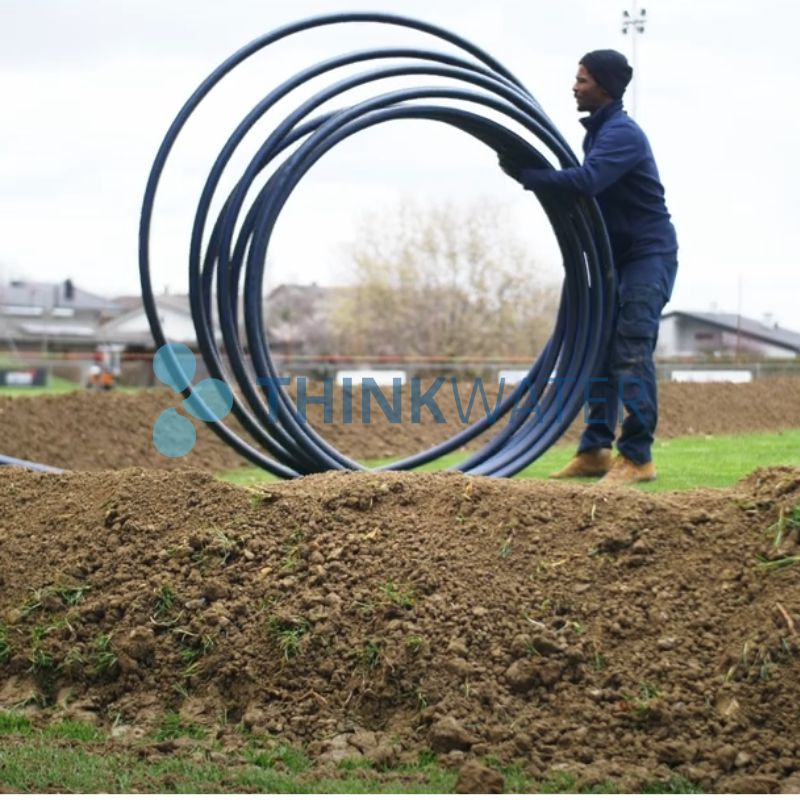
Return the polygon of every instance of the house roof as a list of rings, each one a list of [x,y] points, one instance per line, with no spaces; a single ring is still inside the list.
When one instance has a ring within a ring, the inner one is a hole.
[[[112,330],[124,323],[139,316],[145,317],[146,313],[141,297],[135,298],[115,298],[115,301],[124,306],[125,310],[114,318],[105,323],[103,327],[106,330]],[[191,317],[190,301],[188,295],[161,295],[154,298],[158,309],[165,308]]]
[[[706,324],[726,332],[737,333],[770,344],[793,350],[800,355],[800,333],[783,328],[776,324],[770,325],[758,320],[735,314],[711,312],[673,311],[663,315],[662,320],[673,316],[682,317]]]
[[[86,291],[76,286],[69,280],[58,283],[23,280],[14,280],[0,287],[0,306],[37,309],[71,308],[77,311],[103,311],[109,313],[114,313],[120,309],[115,303],[105,298]]]
[[[0,341],[4,344],[8,342],[19,344],[48,340],[52,345],[57,343],[78,344],[92,343],[98,340],[98,329],[90,322],[72,323],[68,320],[44,321],[32,321],[25,319],[17,319],[0,316]]]
[[[188,294],[176,293],[164,293],[155,295],[154,300],[157,306],[164,305],[176,311],[185,311],[190,312],[190,299]],[[113,298],[113,302],[119,306],[120,310],[124,313],[131,311],[142,312],[144,307],[142,296],[140,295],[127,295],[117,296]]]
[[[152,343],[152,335],[146,319],[146,314],[141,297],[132,297],[115,298],[115,301],[128,308],[99,327],[99,334],[106,338],[133,343]],[[191,314],[190,304],[188,295],[161,295],[155,297],[156,304],[160,311],[169,310],[190,318]],[[141,330],[130,330],[120,333],[120,329],[133,320],[141,319]]]
[[[94,326],[88,325],[79,325],[36,323],[23,323],[19,325],[19,332],[32,337],[45,337],[53,339],[62,338],[94,338],[97,334],[97,330]]]

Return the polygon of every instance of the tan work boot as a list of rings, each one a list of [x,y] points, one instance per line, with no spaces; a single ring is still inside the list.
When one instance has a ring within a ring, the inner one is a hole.
[[[655,480],[657,476],[653,461],[639,464],[618,453],[613,460],[607,473],[600,482],[604,485],[622,485]]]
[[[563,469],[551,474],[550,478],[556,479],[580,477],[602,477],[608,472],[612,464],[611,450],[606,448],[596,448],[581,452],[574,456]]]

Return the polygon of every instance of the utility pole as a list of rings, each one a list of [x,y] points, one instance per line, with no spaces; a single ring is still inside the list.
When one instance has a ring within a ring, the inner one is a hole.
[[[637,0],[632,0],[632,11],[623,10],[622,32],[624,35],[630,33],[632,42],[632,56],[633,78],[631,112],[631,116],[636,116],[638,74],[637,67],[637,41],[638,35],[644,33],[647,19],[646,14],[646,9],[637,10]]]
[[[737,320],[736,343],[736,361],[739,362],[741,355],[741,331],[742,309],[742,276],[740,272],[738,276],[737,307]]]

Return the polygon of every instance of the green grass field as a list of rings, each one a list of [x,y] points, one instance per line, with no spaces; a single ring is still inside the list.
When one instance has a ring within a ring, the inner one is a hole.
[[[719,436],[681,437],[655,442],[654,457],[659,476],[655,482],[637,485],[644,491],[660,492],[669,491],[685,491],[701,487],[723,487],[732,485],[758,467],[777,465],[800,465],[800,428],[787,431]],[[564,464],[574,454],[574,445],[554,447],[518,476],[525,478],[544,478]],[[246,467],[224,472],[217,475],[222,481],[250,485],[276,479],[256,467]],[[423,468],[422,471],[453,468],[466,457],[464,453],[449,456]],[[593,483],[593,480],[575,479],[574,483]],[[369,466],[379,466],[385,462],[367,462]]]
[[[48,385],[41,387],[12,387],[0,386],[0,396],[19,397],[30,397],[42,395],[57,395],[75,392],[82,392],[89,391],[78,383],[57,377],[51,377]],[[151,387],[125,386],[115,386],[114,392],[129,394],[134,394],[140,392],[152,391]]]
[[[62,394],[80,390],[79,384],[62,378],[51,376],[48,385],[40,387],[10,387],[4,386],[0,387],[0,396],[23,397],[34,396],[46,394]]]
[[[142,757],[159,742],[187,737],[186,730],[174,723],[174,714],[165,715],[164,735],[138,741],[129,753],[118,746],[105,748],[106,736],[91,724],[77,721],[58,721],[35,728],[23,714],[0,712],[0,791],[24,793],[291,793],[341,794],[452,793],[458,774],[439,765],[435,753],[422,753],[415,763],[381,770],[362,760],[342,761],[323,776],[312,771],[311,763],[304,753],[276,740],[258,736],[242,736],[240,749],[226,754],[222,743],[214,743],[213,732],[200,729],[192,731],[197,745],[185,745],[176,751],[180,754],[153,760]],[[525,773],[522,762],[502,764],[487,758],[487,764],[503,775],[507,793],[576,793],[576,779],[568,773],[556,772],[536,782]],[[642,791],[656,793],[692,793],[698,789],[677,774],[668,781],[649,784]],[[606,782],[581,790],[587,793],[616,792],[614,784]]]

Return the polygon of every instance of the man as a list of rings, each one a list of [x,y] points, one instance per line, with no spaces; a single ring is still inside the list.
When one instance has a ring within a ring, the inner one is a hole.
[[[617,312],[610,343],[600,375],[587,388],[588,403],[587,422],[575,457],[561,470],[550,477],[602,477],[605,483],[630,483],[656,479],[651,451],[657,420],[657,385],[653,358],[661,311],[671,295],[677,268],[677,240],[664,199],[664,192],[648,140],[637,124],[623,111],[622,98],[633,72],[624,55],[612,50],[596,50],[585,55],[579,65],[573,90],[578,110],[590,113],[579,120],[587,130],[583,145],[585,156],[583,166],[559,170],[531,168],[506,155],[500,156],[500,166],[526,189],[583,194],[596,197],[608,229],[618,282]],[[618,455],[612,459],[611,450],[615,437],[620,399],[626,412],[617,444]]]

